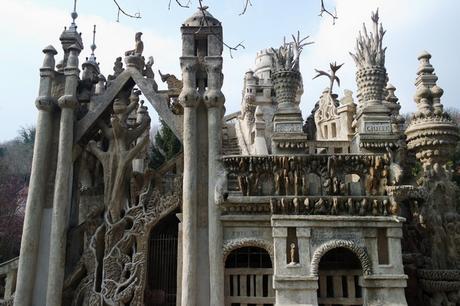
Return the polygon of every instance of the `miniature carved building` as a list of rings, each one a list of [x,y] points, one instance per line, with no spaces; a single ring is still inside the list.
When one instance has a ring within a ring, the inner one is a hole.
[[[91,57],[79,68],[79,58],[83,45],[75,23],[76,13],[72,13],[73,25],[62,34],[63,60],[55,66],[56,50],[51,46],[45,47],[37,107],[39,111],[34,156],[14,302],[18,306],[43,305],[181,305],[185,306],[228,305],[460,305],[460,216],[457,211],[459,188],[451,179],[449,160],[459,139],[458,127],[443,109],[440,89],[428,53],[422,53],[417,74],[415,99],[418,111],[405,128],[394,86],[388,84],[382,40],[384,31],[378,21],[378,14],[373,14],[374,34],[360,36],[356,55],[358,92],[356,104],[349,90],[340,99],[333,91],[335,71],[331,74],[331,85],[322,94],[306,121],[299,104],[303,89],[298,57],[306,43],[298,37],[276,49],[266,49],[257,54],[254,70],[245,73],[241,112],[224,116],[222,60],[223,39],[221,23],[205,9],[200,9],[182,24],[181,80],[166,74],[161,76],[168,84],[168,90],[159,90],[152,71],[153,59],[145,62],[141,33],[136,34],[136,47],[115,60],[114,73],[105,78],[99,70],[93,41]],[[157,169],[149,169],[147,149],[150,118],[140,99],[141,93],[183,144],[183,151]],[[418,162],[422,167],[417,178],[410,170]],[[13,286],[10,280],[8,297]]]

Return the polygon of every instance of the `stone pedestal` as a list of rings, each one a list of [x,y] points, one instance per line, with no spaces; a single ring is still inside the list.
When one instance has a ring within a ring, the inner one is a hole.
[[[391,111],[383,104],[384,98],[384,90],[386,82],[386,71],[384,66],[367,66],[359,69],[356,73],[356,77],[358,88],[358,94],[359,106],[355,120],[356,130],[355,136],[352,141],[351,151],[367,153],[371,152],[378,153],[386,152],[387,147],[393,148],[399,137],[392,129],[391,118]]]
[[[407,306],[405,298],[404,288],[407,286],[407,275],[374,275],[372,276],[366,276],[360,281],[360,285],[363,289],[363,297],[366,302],[366,305],[371,306]]]
[[[277,71],[272,76],[278,107],[274,114],[273,123],[272,150],[273,154],[286,154],[299,152],[304,150],[307,139],[307,135],[303,133],[303,118],[298,104],[295,102],[301,79],[301,74],[297,71]]]
[[[373,111],[372,106],[368,106],[367,111],[361,110],[356,117],[356,133],[352,140],[351,150],[353,154],[358,152],[369,153],[377,153],[386,152],[386,147],[394,147],[399,138],[398,134],[393,131],[390,116],[387,114]],[[380,111],[380,106],[376,108]]]

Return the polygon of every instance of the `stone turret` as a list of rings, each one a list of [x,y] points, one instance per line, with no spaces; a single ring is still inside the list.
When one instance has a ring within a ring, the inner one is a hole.
[[[412,119],[406,131],[407,139],[408,149],[416,152],[416,157],[422,164],[425,170],[429,170],[433,167],[438,170],[442,170],[439,166],[445,168],[454,151],[459,138],[459,134],[458,127],[450,117],[443,109],[441,98],[443,91],[436,83],[438,78],[434,72],[434,69],[430,62],[431,55],[425,51],[418,58],[420,62],[415,83],[417,88],[414,99],[417,105],[417,110]]]
[[[272,142],[272,152],[276,154],[283,153],[293,153],[301,151],[305,148],[307,137],[303,130],[303,118],[299,106],[297,97],[302,84],[302,78],[299,69],[299,56],[304,46],[311,43],[302,43],[306,38],[302,39],[294,37],[294,41],[289,43],[284,43],[277,51],[273,50],[275,60],[274,61],[275,65],[271,75],[276,98],[277,106],[273,120],[274,124]]]
[[[72,22],[68,28],[65,27],[64,30],[60,36],[60,40],[64,51],[64,55],[63,59],[57,66],[58,70],[62,71],[67,63],[67,59],[69,55],[70,51],[70,47],[74,45],[81,50],[84,48],[82,39],[81,34],[77,32],[77,26],[75,21],[78,16],[76,9],[76,0],[74,3],[74,9],[71,14]]]
[[[224,112],[224,106],[225,98],[221,90],[223,82],[222,65],[223,40],[221,23],[208,12],[206,7],[200,7],[198,11],[185,21],[181,27],[182,39],[182,54],[180,61],[182,72],[183,88],[178,98],[184,109],[184,133],[183,137],[184,165],[183,190],[182,265],[182,290],[181,295],[182,305],[196,306],[201,305],[224,305],[223,295],[224,272],[222,266],[222,228],[219,208],[214,202],[215,184],[219,169],[219,158],[221,147],[222,116]]]
[[[355,121],[356,129],[356,133],[351,147],[352,151],[359,152],[374,152],[379,153],[386,152],[387,148],[393,148],[397,146],[398,137],[397,132],[392,130],[391,119],[392,112],[385,101],[386,91],[385,87],[388,79],[385,67],[385,54],[386,48],[383,47],[383,39],[385,32],[379,20],[378,9],[377,12],[372,14],[373,28],[373,33],[368,33],[364,24],[363,27],[363,35],[360,31],[356,46],[356,54],[350,53],[354,60],[358,69],[356,73],[356,78],[358,90],[358,107]]]

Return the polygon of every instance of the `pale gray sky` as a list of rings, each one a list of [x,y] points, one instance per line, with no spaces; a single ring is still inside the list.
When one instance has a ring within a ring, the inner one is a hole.
[[[228,112],[239,110],[244,71],[252,67],[256,51],[272,46],[277,47],[285,36],[300,30],[302,34],[309,35],[316,44],[306,47],[301,59],[301,71],[303,75],[305,91],[301,106],[305,118],[329,81],[325,79],[310,80],[315,75],[314,68],[327,70],[329,62],[334,61],[346,63],[339,72],[342,87],[337,89],[341,95],[344,89],[356,90],[354,64],[348,51],[354,51],[355,39],[364,22],[370,24],[370,13],[379,6],[381,19],[387,32],[383,44],[387,46],[386,65],[391,82],[397,89],[396,93],[400,100],[403,112],[413,111],[415,107],[413,100],[415,73],[418,65],[417,55],[426,49],[433,55],[432,62],[439,77],[438,85],[444,89],[443,103],[448,107],[458,106],[457,74],[460,69],[459,55],[460,51],[460,20],[458,16],[460,0],[325,0],[325,4],[332,9],[336,7],[339,18],[334,26],[328,17],[318,17],[320,0],[252,0],[253,5],[244,16],[238,16],[243,6],[243,0],[207,0],[206,4],[210,6],[210,12],[223,22],[225,41],[232,45],[244,40],[245,49],[233,53],[233,60],[226,54],[224,58],[225,85],[223,89],[227,99],[226,106]],[[64,27],[70,24],[70,14],[73,4],[73,0],[0,0],[0,32],[3,42],[0,54],[2,71],[0,85],[2,96],[0,102],[0,142],[16,137],[19,127],[34,124],[36,119],[35,99],[38,92],[39,70],[43,57],[41,51],[47,44],[53,44],[59,52],[57,59],[62,56],[61,47],[58,39]],[[195,11],[196,3],[189,9],[182,9],[174,5],[168,11],[168,0],[118,0],[128,11],[135,12],[140,11],[144,18],[133,20],[122,17],[116,23],[116,8],[111,0],[78,0],[78,28],[83,34],[86,49],[82,52],[81,63],[90,53],[92,26],[97,24],[96,53],[104,75],[112,73],[114,59],[132,46],[135,32],[142,30],[146,56],[153,55],[155,59],[155,69],[180,75],[178,58],[181,50],[179,28],[182,22]]]

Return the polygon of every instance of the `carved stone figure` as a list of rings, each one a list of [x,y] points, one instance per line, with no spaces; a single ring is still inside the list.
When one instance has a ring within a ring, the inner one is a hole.
[[[144,49],[144,45],[141,39],[141,37],[143,33],[141,32],[137,32],[135,35],[135,48],[131,50],[129,50],[125,52],[125,56],[142,56],[143,51]]]
[[[114,73],[113,75],[109,75],[108,78],[109,81],[116,79],[124,70],[123,66],[122,59],[121,57],[117,57],[115,63],[114,61],[114,65],[113,69]]]
[[[288,264],[293,265],[297,264],[296,260],[295,259],[295,253],[296,245],[295,243],[291,243],[290,246],[290,263]]]

